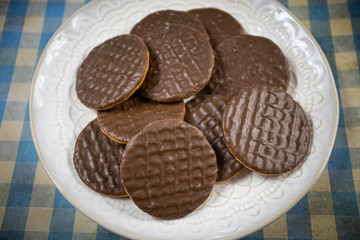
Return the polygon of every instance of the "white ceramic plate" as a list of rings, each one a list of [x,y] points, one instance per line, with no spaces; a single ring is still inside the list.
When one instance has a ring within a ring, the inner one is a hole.
[[[111,231],[130,238],[185,239],[234,238],[246,236],[270,223],[293,207],[307,192],[320,176],[328,161],[335,138],[338,121],[338,98],[331,70],[325,56],[314,39],[295,17],[275,1],[261,0],[248,1],[220,0],[209,1],[203,0],[178,0],[174,1],[148,0],[104,0],[92,2],[79,10],[62,25],[50,40],[41,57],[34,75],[30,99],[30,114],[31,128],[36,149],[47,172],[65,198],[75,207],[99,224]],[[74,89],[76,70],[81,62],[92,48],[107,39],[119,34],[128,33],[134,24],[147,14],[162,9],[188,10],[193,8],[210,7],[221,8],[233,15],[243,26],[248,33],[268,37],[281,47],[289,61],[292,71],[292,79],[288,92],[302,105],[312,122],[313,138],[311,153],[303,164],[290,174],[285,174],[275,177],[266,177],[246,171],[231,181],[216,185],[208,201],[200,208],[186,217],[172,221],[154,219],[141,211],[128,199],[114,199],[97,194],[85,186],[80,180],[73,166],[72,157],[75,140],[80,131],[88,122],[96,117],[95,111],[89,110],[78,101]]]

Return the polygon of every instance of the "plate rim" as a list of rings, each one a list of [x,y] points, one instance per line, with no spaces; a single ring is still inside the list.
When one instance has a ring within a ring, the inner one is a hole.
[[[330,138],[326,153],[323,159],[323,163],[319,171],[314,176],[311,182],[306,185],[298,195],[276,214],[257,225],[249,228],[244,231],[236,232],[228,236],[222,236],[221,239],[231,239],[240,237],[244,237],[253,233],[258,230],[262,229],[276,220],[287,212],[307,194],[312,187],[319,179],[327,165],[336,139],[339,121],[339,99],[335,81],[332,70],[326,56],[318,43],[312,34],[297,18],[292,12],[276,0],[271,0],[271,3],[282,9],[284,11],[297,23],[310,39],[315,46],[326,68],[328,75],[329,75],[331,92],[335,98],[334,101],[334,126],[332,126],[331,139]],[[47,51],[52,42],[70,21],[77,15],[101,1],[102,0],[92,0],[78,9],[63,22],[56,30],[48,41],[36,65],[32,80],[29,98],[29,120],[32,139],[37,153],[46,173],[54,184],[57,189],[69,203],[83,214],[88,217],[97,224],[114,233],[126,237],[139,239],[139,235],[130,232],[123,228],[120,234],[115,225],[104,226],[101,222],[101,218],[86,209],[82,209],[81,205],[64,189],[59,186],[55,177],[51,175],[43,156],[38,143],[34,125],[33,108],[33,98],[35,89],[35,85],[38,80],[38,74]],[[141,237],[141,239],[156,239],[152,237]]]

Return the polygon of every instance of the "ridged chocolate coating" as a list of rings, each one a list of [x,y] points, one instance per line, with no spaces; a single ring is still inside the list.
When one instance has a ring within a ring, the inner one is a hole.
[[[96,112],[99,124],[105,134],[117,142],[124,143],[130,141],[131,137],[142,130],[149,123],[156,120],[171,118],[183,120],[185,113],[185,105],[183,101],[171,103],[160,103],[152,101],[141,96],[132,97],[126,101],[108,110]]]
[[[201,8],[199,9],[195,9],[188,11],[193,15],[202,22],[210,38],[210,41],[213,47],[216,47],[220,42],[233,36],[239,35],[245,33],[240,23],[232,16],[228,13],[216,8]]]
[[[217,172],[216,155],[210,144],[200,130],[181,120],[167,119],[153,122],[148,125],[138,134],[134,136],[126,146],[121,165],[121,174],[125,188],[130,197],[137,206],[145,212],[155,217],[169,219],[180,218],[190,213],[204,203],[209,196],[216,181]]]
[[[174,10],[162,10],[150,14],[145,17],[141,20],[132,28],[131,33],[143,37],[149,32],[151,31],[160,24],[164,25],[173,24],[180,24],[188,26],[193,28],[207,35],[206,29],[204,27],[201,22],[197,19],[191,14],[187,12],[180,11]]]
[[[224,112],[222,125],[225,141],[231,151],[241,163],[250,169],[263,174],[270,175],[278,174],[290,171],[305,159],[310,150],[311,136],[310,124],[301,106],[288,94],[284,91],[274,87],[264,86],[252,86],[241,90],[229,101]]]
[[[77,138],[75,146],[73,159],[75,168],[81,180],[89,187],[93,190],[99,193],[115,197],[121,197],[128,196],[124,189],[120,175],[120,165],[125,145],[120,144],[113,141],[103,134],[98,124],[96,118],[84,128]]]
[[[241,89],[248,86],[258,84],[264,84],[277,87],[284,90],[287,90],[290,79],[290,73],[287,61],[281,49],[273,42],[267,38],[248,35],[240,35],[225,40],[218,45],[215,50],[216,60],[213,76],[208,85],[212,92],[212,93],[224,95],[230,98],[236,94]]]
[[[127,34],[115,37],[104,42],[93,49],[84,60],[78,69],[76,81],[76,92],[79,99],[84,105],[90,108],[98,110],[108,109],[125,100],[133,94],[140,86],[145,77],[148,68],[149,58],[149,54],[146,46],[143,40],[139,36]]]
[[[217,177],[217,181],[222,181],[230,179],[236,175],[244,168],[229,151],[224,141],[221,125],[224,110],[227,103],[226,97],[219,95],[203,95],[195,98],[186,104],[186,108],[185,121],[202,130],[205,135],[211,144],[216,153],[218,170]]]
[[[191,96],[199,91],[209,82],[212,72],[214,64],[214,54],[211,46],[204,34],[192,28],[178,24],[172,24],[167,26],[155,28],[144,37],[144,39],[150,51],[150,67],[146,78],[140,89],[141,94],[152,100],[160,102],[170,102],[182,100]]]

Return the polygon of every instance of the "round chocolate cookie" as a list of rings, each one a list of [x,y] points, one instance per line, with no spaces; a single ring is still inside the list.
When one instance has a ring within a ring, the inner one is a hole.
[[[98,122],[103,132],[109,137],[115,141],[126,144],[134,135],[142,130],[149,123],[156,120],[171,118],[182,120],[184,119],[185,111],[185,105],[183,101],[171,103],[158,103],[141,96],[135,96],[137,97],[132,97],[126,101],[108,110],[97,112],[97,116]]]
[[[96,192],[113,197],[123,197],[127,196],[122,181],[120,174],[120,165],[125,145],[120,144],[113,141],[103,134],[98,124],[96,118],[84,128],[77,138],[74,151],[73,160],[75,168],[81,180],[89,187]]]
[[[202,89],[209,82],[212,72],[214,64],[214,54],[211,46],[205,35],[198,31],[190,27],[178,24],[173,24],[155,28],[144,37],[144,39],[150,51],[150,67],[146,78],[140,89],[140,93],[149,99],[160,102],[169,102],[180,101],[193,95]]]
[[[290,171],[302,162],[309,153],[311,141],[311,134],[310,125],[306,116],[301,106],[288,94],[284,91],[277,88],[263,85],[259,85],[242,89],[228,103],[224,111],[222,127],[225,141],[230,150],[239,161],[248,168],[257,172],[267,175],[279,174]]]
[[[186,104],[186,108],[185,121],[200,129],[208,139],[216,153],[218,170],[217,177],[217,181],[222,181],[230,179],[236,175],[244,168],[229,151],[224,141],[221,125],[224,110],[228,100],[224,96],[218,95],[203,95],[195,98]]]
[[[76,92],[79,99],[86,107],[98,110],[108,109],[124,101],[132,95],[140,86],[145,78],[149,63],[149,54],[146,45],[142,39],[135,35],[126,34],[118,36],[110,39],[104,42],[93,49],[83,61],[78,70],[76,80]]]
[[[131,31],[132,34],[135,34],[143,38],[145,35],[159,25],[180,24],[188,26],[193,28],[201,32],[207,36],[206,30],[200,21],[191,14],[187,12],[180,11],[174,10],[162,10],[150,14],[145,17],[134,26]]]
[[[220,42],[233,36],[239,35],[245,33],[240,23],[232,16],[228,13],[216,8],[201,8],[199,9],[195,9],[188,11],[193,15],[202,22],[210,38],[210,41],[214,49]]]
[[[141,132],[134,136],[126,146],[121,165],[121,174],[126,191],[135,204],[145,212],[155,217],[166,219],[180,218],[192,212],[207,200],[216,181],[217,171],[216,156],[214,151],[204,135],[200,130],[181,120],[167,119],[155,121],[146,126]]]
[[[267,38],[248,35],[240,35],[228,39],[218,44],[215,50],[216,60],[213,76],[209,83],[209,88],[211,89],[212,93],[224,95],[230,98],[234,95],[241,89],[248,86],[256,84],[264,84],[277,87],[284,90],[287,90],[290,79],[290,73],[287,60],[280,48],[273,42]]]

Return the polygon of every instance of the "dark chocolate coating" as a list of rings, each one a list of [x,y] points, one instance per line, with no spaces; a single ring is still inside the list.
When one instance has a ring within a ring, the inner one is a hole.
[[[228,13],[216,8],[201,8],[199,9],[195,9],[188,11],[193,15],[202,22],[209,36],[211,44],[215,48],[220,42],[233,36],[239,35],[245,33],[240,23],[232,16]]]
[[[150,14],[145,17],[141,20],[132,28],[131,33],[139,36],[143,38],[147,33],[151,31],[159,25],[180,24],[188,26],[193,28],[201,32],[207,36],[206,30],[201,22],[191,14],[187,12],[180,11],[174,10],[162,10]]]
[[[155,217],[169,219],[180,218],[190,213],[204,203],[209,196],[216,181],[217,172],[216,155],[210,144],[200,130],[181,120],[167,119],[152,122],[144,128],[141,132],[134,136],[126,146],[121,165],[121,174],[125,188],[130,197],[137,206],[145,212]]]
[[[185,113],[185,105],[183,101],[171,103],[158,103],[141,96],[132,97],[126,101],[108,110],[96,112],[99,124],[104,133],[117,142],[124,143],[130,141],[131,137],[142,130],[149,123],[156,120],[171,118],[183,120]]]
[[[160,102],[169,102],[180,101],[193,95],[199,91],[209,82],[212,72],[214,64],[214,54],[211,46],[207,38],[200,32],[192,28],[178,24],[172,24],[167,26],[155,28],[144,37],[144,39],[150,51],[150,64],[149,71],[145,80],[140,89],[140,93],[149,99]]]
[[[236,94],[241,89],[251,85],[260,84],[264,84],[277,87],[284,90],[287,90],[290,79],[290,73],[287,60],[280,48],[273,42],[267,38],[248,35],[242,35],[230,38],[220,43],[215,49],[216,61],[213,76],[208,85],[212,92],[213,93],[224,95],[230,98]]]
[[[224,110],[227,103],[226,97],[219,95],[203,95],[195,98],[186,104],[186,108],[185,121],[200,129],[208,139],[216,153],[218,170],[217,177],[217,181],[222,181],[230,179],[236,175],[244,168],[229,151],[224,141],[221,125]]]
[[[121,197],[128,196],[124,189],[120,175],[120,165],[125,145],[120,144],[113,141],[103,134],[98,124],[96,118],[85,127],[79,135],[76,141],[74,152],[73,160],[75,168],[81,180],[89,187],[96,192],[106,195],[116,197]]]
[[[241,163],[250,169],[263,174],[270,175],[279,174],[290,171],[302,162],[309,153],[311,141],[311,131],[308,119],[301,106],[288,94],[284,91],[277,88],[263,85],[259,85],[242,89],[230,100],[225,109],[222,126],[224,135],[224,139],[230,150]]]
[[[98,110],[108,109],[125,100],[133,94],[140,86],[145,77],[148,68],[149,60],[149,54],[146,46],[143,40],[139,36],[127,34],[115,37],[106,41],[94,48],[84,60],[78,69],[76,81],[76,92],[79,99],[84,105],[90,108]]]

